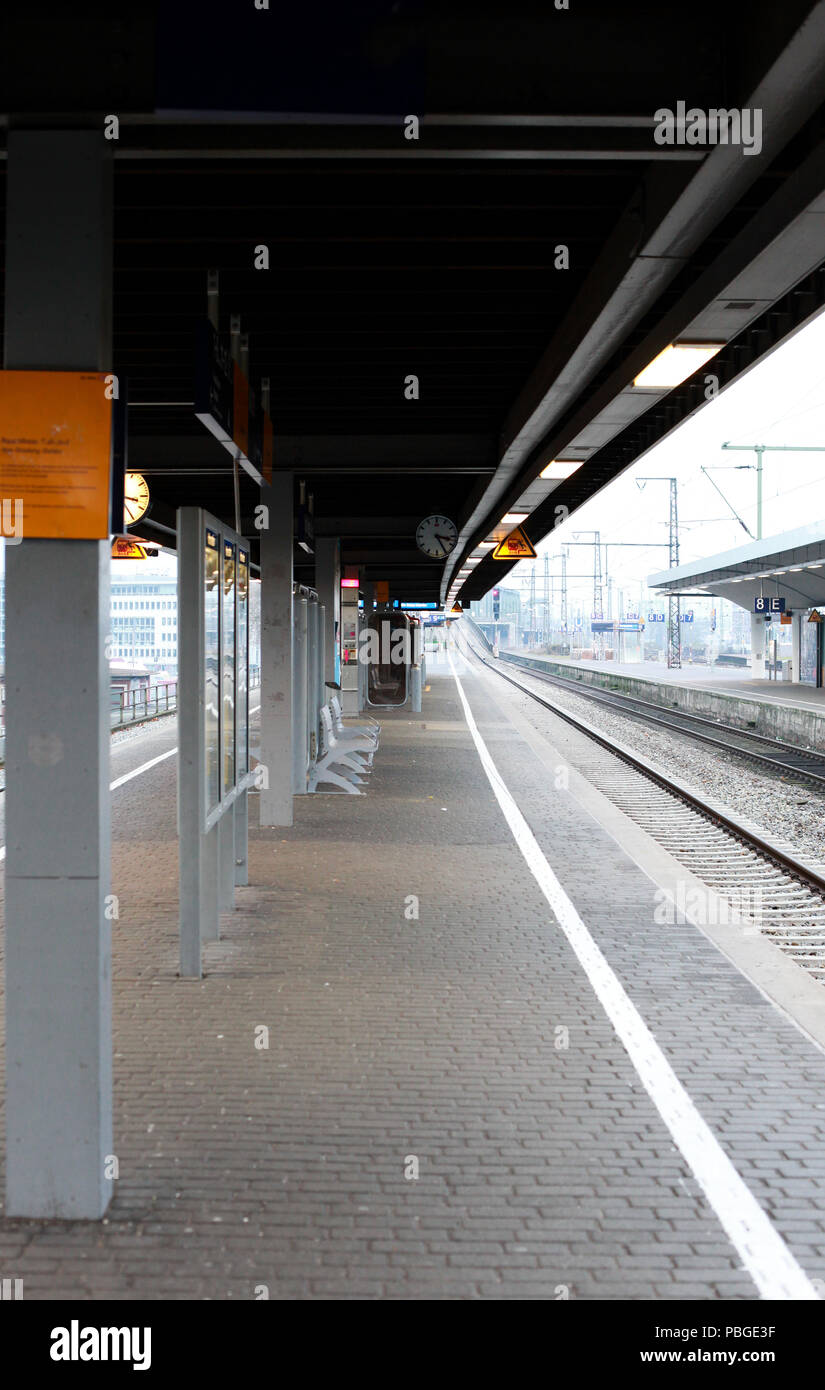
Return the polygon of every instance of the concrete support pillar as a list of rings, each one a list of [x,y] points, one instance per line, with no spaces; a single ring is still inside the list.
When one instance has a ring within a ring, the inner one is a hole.
[[[759,614],[751,614],[751,669],[753,678],[763,678],[766,673],[766,666],[765,661],[767,625],[763,616]]]
[[[108,631],[110,546],[107,541],[26,539],[6,549],[6,1141],[6,1216],[97,1219],[103,1215],[111,1198],[112,1114],[110,820]],[[5,368],[102,371],[111,369],[111,149],[101,131],[11,129],[8,135],[4,362]]]
[[[265,772],[259,798],[259,822],[261,826],[287,826],[293,824],[292,711],[293,552],[293,481],[290,473],[275,473],[271,485],[261,495],[269,509],[269,526],[261,531],[261,723],[260,760]]]
[[[791,632],[792,644],[792,665],[791,678],[797,684],[801,678],[801,636],[802,624],[806,619],[806,613],[795,612],[792,616]]]
[[[324,664],[324,682],[340,684],[340,615],[341,579],[340,540],[336,538],[321,538],[316,541],[315,563],[316,567],[316,588],[325,611]]]

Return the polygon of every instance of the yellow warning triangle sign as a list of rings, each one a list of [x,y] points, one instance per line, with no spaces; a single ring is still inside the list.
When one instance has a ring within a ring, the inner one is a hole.
[[[808,622],[822,622],[823,618],[821,614],[815,609],[810,613],[808,618]]]
[[[453,605],[450,611],[453,613],[462,613],[463,609],[460,602],[456,601]]]
[[[492,558],[502,560],[536,558],[536,551],[521,526],[517,526],[511,533],[501,540],[492,554]]]
[[[127,537],[116,537],[113,542],[112,549],[112,559],[146,560],[147,556],[145,549],[138,543]]]

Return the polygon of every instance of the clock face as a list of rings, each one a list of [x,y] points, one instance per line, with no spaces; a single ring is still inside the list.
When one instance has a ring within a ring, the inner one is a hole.
[[[441,515],[432,515],[420,521],[416,533],[416,541],[420,550],[431,558],[444,559],[455,547],[458,537],[457,528],[451,520]]]
[[[143,516],[148,508],[150,497],[149,487],[143,475],[133,472],[126,472],[124,483],[124,520],[126,525],[133,524]]]

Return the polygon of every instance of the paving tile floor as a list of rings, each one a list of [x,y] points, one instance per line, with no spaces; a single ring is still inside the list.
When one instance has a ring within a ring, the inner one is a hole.
[[[453,682],[447,674],[432,676],[423,714],[388,714],[367,796],[297,798],[292,828],[250,831],[250,881],[206,953],[203,981],[178,980],[174,758],[113,793],[114,883],[122,907],[114,938],[115,1129],[120,1178],[103,1224],[0,1220],[0,1275],[24,1279],[25,1298],[254,1299],[264,1293],[279,1299],[753,1298],[756,1290],[660,1119],[509,834],[470,738]],[[652,883],[574,801],[556,792],[507,717],[507,702],[484,680],[466,674],[466,688],[482,733],[555,869],[695,1101],[810,1275],[825,1276],[825,1059],[695,928],[655,926]],[[174,745],[174,720],[114,748],[113,775]]]

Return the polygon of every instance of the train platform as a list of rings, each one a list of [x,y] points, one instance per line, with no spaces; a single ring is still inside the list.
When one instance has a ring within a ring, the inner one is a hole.
[[[686,664],[678,669],[668,668],[664,663],[640,662],[635,663],[579,661],[557,656],[547,658],[557,664],[590,671],[613,672],[623,676],[665,684],[675,684],[744,694],[748,697],[798,705],[825,711],[825,689],[786,680],[751,676],[749,668],[710,667],[698,664]],[[523,649],[511,649],[514,655],[544,655]]]
[[[525,720],[522,696],[454,655],[431,663],[422,713],[388,712],[367,796],[301,796],[290,829],[250,829],[250,883],[206,950],[203,980],[178,979],[174,719],[119,741],[112,751],[114,882],[121,910],[114,927],[115,1197],[102,1223],[0,1219],[0,1269],[24,1281],[26,1299],[730,1299],[814,1297],[825,1285],[825,1052],[697,926],[656,924],[653,904],[667,864],[637,830],[628,842],[622,817],[575,770],[575,735],[562,747]]]
[[[504,650],[502,656],[524,661],[558,675],[569,675],[588,684],[607,687],[656,702],[711,716],[776,737],[783,737],[813,746],[825,746],[825,689],[780,679],[752,678],[738,669],[686,665],[676,671],[658,663],[629,663],[577,661],[520,648]]]

